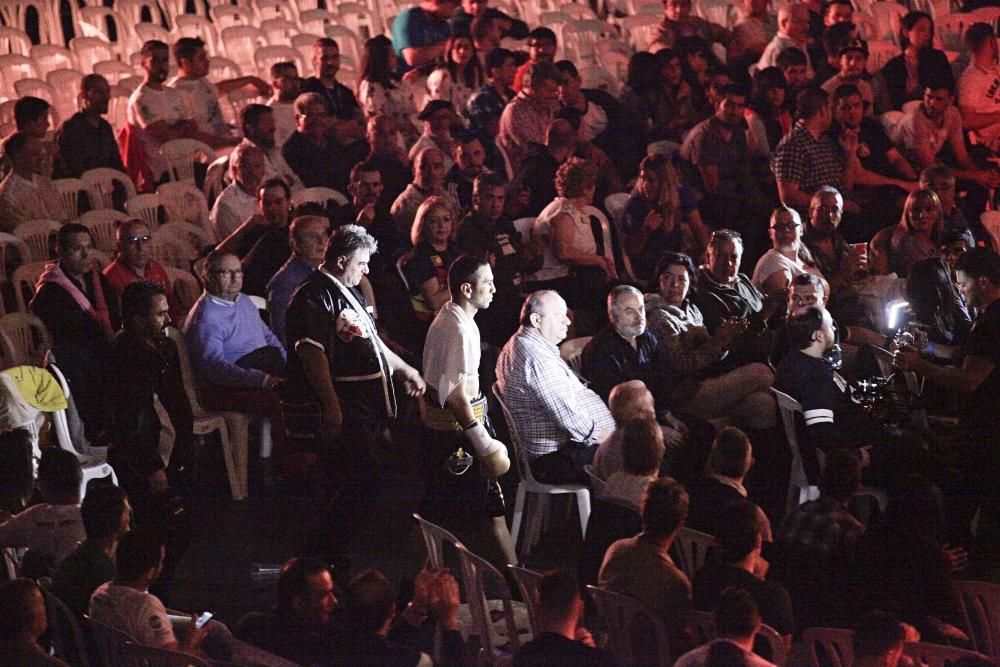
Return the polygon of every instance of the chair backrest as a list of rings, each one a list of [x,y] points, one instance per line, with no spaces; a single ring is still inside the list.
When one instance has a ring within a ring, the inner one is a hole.
[[[325,207],[329,208],[329,202],[333,201],[339,206],[348,203],[346,196],[334,189],[325,187],[313,187],[302,189],[292,195],[291,202],[292,206],[296,207],[306,203],[318,203]]]
[[[422,534],[428,557],[428,564],[432,567],[439,568],[446,567],[444,557],[444,545],[449,544],[454,548],[461,544],[457,537],[444,528],[425,519],[415,512],[412,516],[417,522]]]
[[[292,36],[298,34],[299,28],[293,21],[283,18],[279,16],[262,20],[260,24],[260,28],[268,43],[272,45],[290,45],[292,40]],[[301,53],[296,49],[297,56],[296,61],[302,61]],[[285,7],[284,3],[278,2],[276,6]]]
[[[18,268],[30,260],[30,253],[26,244],[19,238],[12,234],[0,232],[0,283],[7,283],[12,282],[14,273]]]
[[[276,63],[286,61],[295,62],[299,71],[305,71],[305,64],[302,60],[300,52],[289,45],[285,44],[272,44],[260,47],[254,52],[254,60],[258,72],[261,77],[266,79],[270,79],[270,67]]]
[[[691,629],[695,646],[700,646],[716,639],[717,633],[714,615],[712,612],[700,610],[689,610],[683,615],[683,619],[687,626]]]
[[[587,589],[608,629],[609,647],[620,665],[670,665],[672,661],[667,632],[662,619],[639,602],[624,595],[589,585]]]
[[[124,78],[136,76],[136,69],[127,64],[118,60],[108,60],[95,63],[94,68],[94,72],[103,76],[108,80],[109,84],[114,85]],[[152,24],[143,24],[147,26]]]
[[[229,4],[218,4],[211,7],[209,11],[209,16],[218,28],[224,29],[229,27],[236,26],[254,25],[256,21],[256,17],[253,11],[247,8]]]
[[[563,342],[559,347],[560,355],[577,375],[582,377],[581,373],[582,357],[583,350],[593,337],[577,337]]]
[[[32,78],[39,79],[44,77],[40,67],[37,63],[33,56],[27,56],[14,53],[0,55],[0,80],[4,83],[8,90],[13,88],[14,82],[20,79],[27,78]]]
[[[146,193],[130,197],[125,203],[125,210],[129,215],[140,219],[149,226],[151,230],[156,230],[160,225],[160,209],[163,204],[161,196],[157,193]]]
[[[512,597],[504,576],[485,559],[471,552],[460,543],[456,547],[458,552],[462,569],[462,576],[474,631],[480,638],[481,652],[487,663],[495,664],[497,657],[506,654],[514,654],[520,646],[520,640],[514,616]],[[498,594],[502,605],[502,613],[503,625],[498,628],[493,623],[486,590]],[[507,643],[501,643],[505,636]]]
[[[621,192],[611,194],[606,197],[604,203],[605,207],[615,224],[620,225],[625,211],[626,206],[630,196],[628,193]]]
[[[322,36],[327,25],[334,23],[339,20],[338,16],[329,10],[316,8],[299,12],[299,23],[303,32]]]
[[[957,581],[956,586],[960,594],[965,614],[968,633],[972,639],[972,643],[975,650],[995,658],[1000,658],[1000,585],[976,581]]]
[[[226,56],[244,68],[250,69],[254,68],[254,52],[260,47],[266,44],[263,34],[257,27],[246,25],[239,25],[225,28],[221,30],[220,37]]]
[[[102,209],[94,211],[89,211],[80,217],[79,223],[85,226],[89,229],[94,240],[95,247],[100,251],[107,253],[114,253],[117,226],[123,221],[131,219],[125,214],[115,210]]]
[[[77,56],[80,66],[80,72],[92,72],[96,63],[115,60],[117,55],[114,45],[107,41],[103,37],[93,36],[82,36],[73,38],[70,42],[70,47]],[[90,7],[83,10],[89,10],[108,11],[110,16],[115,16],[110,8],[102,8]],[[85,22],[80,25],[91,25]]]
[[[85,172],[80,176],[87,186],[92,208],[114,209],[114,194],[116,185],[124,190],[125,201],[137,195],[135,185],[129,176],[123,172],[112,168],[96,168]]]
[[[186,314],[198,299],[202,291],[202,289],[196,277],[189,271],[172,266],[165,266],[164,269],[170,281],[175,301],[176,301],[178,310]]]
[[[36,261],[23,264],[14,271],[12,279],[18,312],[28,313],[27,305],[33,296],[35,287],[40,276],[49,262],[45,261]]]
[[[45,78],[48,83],[52,85],[55,95],[53,103],[61,118],[68,119],[78,110],[78,102],[77,95],[80,88],[80,82],[84,75],[82,71],[75,69],[63,68],[49,72]]]
[[[145,667],[208,667],[209,663],[187,653],[149,646],[142,645],[128,641],[122,648],[121,655],[126,664],[141,665]]]
[[[50,220],[34,220],[21,223],[14,229],[13,234],[22,240],[27,246],[32,261],[48,261],[55,246],[55,238],[61,226],[58,222]]]
[[[55,656],[70,664],[86,667],[89,663],[85,636],[76,616],[63,601],[43,586],[42,591],[44,596],[48,621],[48,631]]]
[[[770,648],[770,661],[779,667],[784,667],[787,662],[788,658],[787,652],[783,638],[775,629],[766,624],[762,624],[757,636],[765,641]]]
[[[51,337],[44,324],[38,317],[32,314],[18,312],[3,315],[0,319],[0,345],[3,345],[4,358],[14,360],[13,365],[21,365],[44,366],[46,356],[52,345]]]
[[[801,499],[801,494],[793,498],[793,493],[801,489],[808,489],[810,482],[805,469],[798,432],[798,420],[803,411],[800,403],[792,397],[772,387],[771,389],[776,401],[789,448],[792,458],[790,474],[788,504],[786,508],[786,513],[791,512]]]
[[[597,475],[592,464],[587,464],[583,466],[583,468],[589,480],[592,494],[595,499],[600,499],[605,495],[606,481]]]
[[[971,664],[990,664],[990,659],[987,655],[974,651],[936,644],[921,642],[906,642],[904,646],[904,654],[912,660],[914,664],[924,667],[947,667],[965,659],[969,659]],[[974,663],[970,661],[982,661]]]
[[[201,39],[206,42],[206,47],[209,53],[218,53],[218,35],[214,25],[207,17],[189,14],[174,15],[173,19],[176,32],[182,37],[196,37]]]
[[[803,630],[802,641],[806,647],[810,667],[819,667],[823,666],[836,667],[849,667],[854,663],[853,642],[853,631],[848,629],[821,627],[813,627]]]
[[[87,616],[84,616],[85,625],[89,626],[95,649],[101,665],[121,665],[126,664],[124,653],[124,648],[127,643],[136,643],[131,636],[124,632]]]
[[[715,538],[711,535],[689,528],[683,527],[673,544],[672,551],[679,567],[687,576],[689,580],[693,581],[694,575],[705,562],[708,550],[715,542]]]
[[[161,235],[154,232],[152,241],[146,247],[149,256],[161,263],[165,267],[170,266],[187,270],[191,267],[190,247],[171,234]]]
[[[185,222],[170,222],[161,226],[155,233],[159,236],[167,236],[175,238],[180,243],[186,244],[190,250],[189,259],[195,259],[208,246],[214,244],[208,233],[200,226]]]
[[[60,196],[63,209],[66,215],[65,221],[74,221],[78,219],[80,215],[79,196],[81,192],[87,194],[87,185],[82,179],[76,178],[63,178],[50,181],[53,187]]]
[[[0,52],[17,54],[25,56],[29,55],[31,47],[31,41],[27,34],[20,30],[14,27],[2,26],[0,29]]]
[[[206,233],[210,233],[211,227],[209,219],[209,211],[204,194],[193,185],[186,182],[172,182],[162,184],[157,188],[157,192],[160,196],[162,204],[165,208],[168,222],[179,222],[193,224],[203,229]],[[215,233],[211,233],[213,242]]]
[[[525,448],[518,432],[516,422],[503,400],[499,390],[498,384],[494,384],[492,390],[497,402],[500,406],[508,427],[511,442],[511,446],[515,451],[519,469],[518,473],[520,478],[534,484],[538,483],[534,478],[526,455]]]
[[[174,341],[178,349],[178,354],[184,386],[195,417],[206,416],[207,412],[200,402],[195,382],[193,369],[183,336],[175,326],[169,326],[164,329],[167,337]]]
[[[229,169],[229,155],[217,158],[208,167],[202,191],[206,202],[206,206],[210,208],[221,193],[230,182]],[[211,230],[211,224],[207,227]],[[212,232],[214,235],[214,228]]]
[[[537,617],[539,597],[539,589],[543,576],[542,572],[512,565],[507,565],[518,587],[523,602],[527,608],[533,636],[537,636],[540,631]]]
[[[163,143],[160,148],[161,155],[168,163],[168,175],[171,181],[183,181],[195,184],[194,162],[208,163],[215,159],[215,151],[208,145],[200,141],[185,138],[171,140]]]

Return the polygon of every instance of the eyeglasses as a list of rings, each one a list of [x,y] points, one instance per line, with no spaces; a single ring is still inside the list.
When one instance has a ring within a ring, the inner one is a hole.
[[[241,269],[232,270],[220,269],[216,269],[214,270],[210,270],[209,273],[215,275],[224,275],[230,278],[241,277],[245,272]]]
[[[144,245],[150,243],[153,238],[149,235],[142,236],[134,236],[128,237],[124,239],[126,244],[134,246]]]
[[[771,225],[770,229],[778,231],[792,231],[802,226],[796,223],[785,223],[783,224]]]

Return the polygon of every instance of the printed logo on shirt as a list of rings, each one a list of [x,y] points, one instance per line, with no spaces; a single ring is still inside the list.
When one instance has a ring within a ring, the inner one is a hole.
[[[336,332],[338,337],[345,342],[349,343],[356,337],[367,338],[367,334],[364,328],[361,324],[361,319],[357,312],[352,309],[348,308],[341,311],[337,318],[336,325]]]

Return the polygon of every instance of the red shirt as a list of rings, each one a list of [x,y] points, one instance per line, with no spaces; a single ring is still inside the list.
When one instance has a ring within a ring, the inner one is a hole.
[[[115,297],[120,299],[126,286],[137,280],[145,280],[158,285],[163,288],[166,294],[172,320],[176,322],[182,322],[187,313],[179,312],[179,306],[174,297],[171,283],[162,265],[155,260],[149,259],[144,276],[137,274],[118,257],[104,269],[103,273],[112,287]]]

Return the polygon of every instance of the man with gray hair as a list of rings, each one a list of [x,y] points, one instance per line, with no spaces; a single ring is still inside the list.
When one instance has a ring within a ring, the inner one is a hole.
[[[267,284],[268,308],[271,319],[271,328],[282,343],[287,344],[285,333],[285,319],[287,310],[295,290],[316,270],[323,261],[330,223],[326,217],[313,215],[296,217],[290,225],[288,233],[292,255],[271,279]]]
[[[516,173],[526,156],[530,143],[543,144],[545,140],[546,130],[553,116],[559,93],[559,84],[561,77],[559,70],[551,62],[536,62],[531,64],[524,76],[522,89],[518,94],[506,107],[501,116],[497,144],[507,155],[512,171]]]
[[[566,483],[586,480],[582,467],[591,462],[598,444],[609,436],[615,427],[613,416],[598,395],[584,385],[559,354],[558,344],[566,338],[570,322],[565,301],[556,291],[540,290],[528,296],[521,311],[520,328],[502,349],[496,367],[497,391],[519,429],[519,437],[536,479],[545,483]]]
[[[445,180],[447,171],[444,154],[437,148],[427,147],[418,153],[413,163],[413,180],[392,204],[390,211],[401,238],[410,238],[410,231],[419,207],[427,198],[434,195],[443,196],[449,200],[454,211],[459,211],[460,208],[454,185],[446,189]]]
[[[230,158],[230,167],[233,183],[225,188],[216,200],[210,213],[210,221],[217,237],[221,240],[228,237],[247,220],[257,213],[257,191],[264,178],[267,166],[266,156],[260,148],[247,142],[237,146],[232,152]]]
[[[810,60],[809,52],[807,45],[809,34],[809,10],[805,4],[796,3],[781,6],[778,11],[778,32],[767,46],[756,66],[758,70],[777,65],[777,57],[785,50],[791,48],[797,48],[807,55],[806,72],[808,78],[812,79],[815,71]]]

